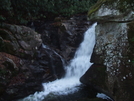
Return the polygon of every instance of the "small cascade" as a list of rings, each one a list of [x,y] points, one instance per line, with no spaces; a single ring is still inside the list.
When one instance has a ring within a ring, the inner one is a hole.
[[[42,48],[49,49],[47,50],[53,51],[54,55],[55,53],[61,60],[64,67],[65,65],[65,60],[63,59],[61,55],[60,55],[55,51],[50,48],[48,48],[50,47],[44,44],[42,44]]]
[[[36,93],[18,101],[46,101],[45,98],[46,100],[48,96],[59,95],[66,95],[72,93],[74,93],[79,90],[80,83],[79,79],[87,70],[92,64],[91,62],[90,64],[90,60],[95,43],[95,25],[96,27],[97,23],[95,23],[86,31],[84,35],[84,39],[82,43],[80,45],[75,54],[74,59],[71,60],[69,65],[64,67],[66,72],[65,76],[63,78],[55,80],[56,81],[45,83],[43,83],[44,91],[40,92],[36,92]],[[48,47],[44,45],[43,47],[47,49],[49,49]],[[57,54],[59,53],[54,53]],[[60,58],[60,55],[59,56]]]
[[[113,99],[106,95],[102,93],[99,93],[95,96],[102,99],[105,99],[109,101],[115,101]]]

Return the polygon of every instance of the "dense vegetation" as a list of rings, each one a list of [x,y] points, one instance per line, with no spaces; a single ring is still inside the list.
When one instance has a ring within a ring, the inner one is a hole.
[[[0,21],[8,22],[9,23],[23,23],[23,24],[30,20],[41,19],[55,18],[53,17],[57,16],[61,16],[68,17],[74,14],[78,13],[87,12],[90,7],[95,3],[98,1],[96,0],[0,0]]]

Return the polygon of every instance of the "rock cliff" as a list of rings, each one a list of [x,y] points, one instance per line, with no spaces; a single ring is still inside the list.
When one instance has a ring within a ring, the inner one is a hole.
[[[101,88],[102,91],[107,92],[112,96],[115,101],[133,101],[134,97],[133,95],[134,91],[134,77],[133,79],[134,73],[134,56],[133,52],[134,46],[134,27],[134,6],[133,8],[134,3],[133,1],[127,0],[119,0],[115,1],[111,0],[99,0],[94,6],[89,9],[88,18],[90,21],[94,21],[99,23],[96,27],[96,44],[94,50],[93,57],[91,61],[95,63],[96,64],[102,65],[107,68],[106,69],[102,68],[100,72],[104,71],[107,75],[104,78],[106,79],[102,79],[104,83],[99,84],[96,79],[101,79],[100,76],[96,77],[95,79],[93,78],[87,77],[87,78],[91,84],[96,85]],[[102,85],[106,85],[106,87],[102,87]],[[86,78],[82,77],[81,79],[84,80],[82,78]],[[91,70],[89,69],[89,71],[93,71]],[[94,68],[96,68],[95,65]],[[87,75],[86,73],[85,76]]]

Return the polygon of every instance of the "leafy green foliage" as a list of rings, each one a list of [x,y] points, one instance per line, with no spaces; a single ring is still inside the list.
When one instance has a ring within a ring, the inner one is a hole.
[[[12,23],[27,23],[28,20],[32,20],[42,18],[42,19],[53,18],[58,15],[68,17],[74,14],[78,13],[87,12],[90,7],[91,6],[95,3],[96,3],[97,0],[0,0],[1,4],[0,2],[0,20],[5,21]]]
[[[119,0],[118,2],[118,6],[119,10],[123,12],[129,10],[129,9],[134,10],[134,1],[132,0]]]
[[[4,16],[9,16],[11,12],[10,12],[12,9],[10,0],[0,0],[0,21],[2,21],[6,20],[6,17]]]
[[[10,8],[11,4],[10,0],[0,0],[0,11],[3,10],[7,11],[11,10],[11,6]]]

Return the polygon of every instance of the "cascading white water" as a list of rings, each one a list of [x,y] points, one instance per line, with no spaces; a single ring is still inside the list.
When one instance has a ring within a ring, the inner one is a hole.
[[[77,85],[78,87],[81,84],[79,80],[79,79],[87,70],[91,65],[93,63],[90,63],[90,59],[95,43],[95,26],[98,24],[96,23],[92,25],[85,33],[83,42],[81,43],[75,54],[74,59],[72,59],[69,65],[65,67],[66,73],[65,77],[61,79],[53,81],[54,82],[44,83],[43,82],[44,91],[38,93],[37,91],[36,93],[25,98],[19,101],[41,101],[46,98],[49,94],[60,95],[65,95],[69,93],[73,93],[77,91],[78,89]]]
[[[96,22],[92,27],[88,29],[85,33],[83,42],[81,43],[75,54],[74,59],[72,59],[70,65],[66,67],[66,72],[67,70],[66,77],[77,77],[77,78],[81,77],[84,73],[86,70],[87,72],[87,70],[91,64],[90,61],[91,56],[95,43],[95,30]]]
[[[50,48],[46,45],[42,44],[42,48],[48,49],[48,50],[52,51],[58,56],[59,56],[62,62],[63,66],[65,66],[65,61],[64,60],[56,51],[52,50],[50,49],[52,48]]]

